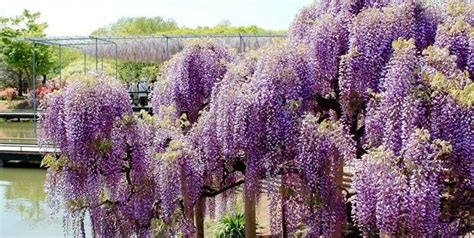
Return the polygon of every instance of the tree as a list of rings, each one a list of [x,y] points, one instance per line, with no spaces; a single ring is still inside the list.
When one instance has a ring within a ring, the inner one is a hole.
[[[302,9],[292,24],[288,41],[237,56],[218,43],[206,41],[191,43],[166,63],[153,93],[152,104],[155,115],[131,116],[125,89],[105,80],[78,81],[64,91],[49,97],[40,125],[44,133],[43,141],[52,141],[59,145],[62,154],[55,157],[48,156],[43,162],[49,166],[49,196],[54,204],[67,205],[68,218],[77,224],[75,231],[80,233],[85,212],[90,214],[94,232],[97,236],[132,235],[144,236],[155,232],[162,236],[202,234],[203,211],[215,212],[217,202],[226,210],[228,203],[236,198],[235,189],[242,185],[245,199],[246,237],[255,237],[253,202],[263,190],[270,198],[271,232],[284,237],[303,231],[307,237],[355,235],[421,236],[461,236],[472,231],[470,208],[472,193],[472,145],[474,134],[472,129],[474,84],[469,73],[472,54],[463,43],[449,38],[464,38],[472,29],[473,5],[463,3],[451,4],[442,12],[420,3],[369,2],[338,5],[328,1]],[[354,171],[353,182],[344,177],[344,168]]]
[[[113,23],[108,26],[102,27],[92,32],[92,35],[105,36],[116,36],[139,35],[188,34],[197,34],[201,35],[214,34],[226,34],[249,33],[274,33],[274,31],[264,29],[255,25],[245,26],[233,26],[229,20],[223,20],[213,27],[201,26],[195,28],[183,27],[179,27],[174,19],[166,19],[166,20],[159,16],[155,17],[140,17],[120,18],[117,22]]]
[[[92,35],[107,36],[120,36],[153,35],[165,35],[170,34],[174,35],[195,34],[203,35],[214,34],[228,34],[251,33],[259,33],[272,32],[254,25],[248,26],[232,26],[229,20],[224,20],[212,28],[207,26],[194,28],[182,27],[178,27],[177,23],[172,19],[166,20],[158,16],[150,18],[149,17],[121,18],[116,22],[108,26],[100,28],[93,32]],[[147,43],[136,45],[131,44],[125,47],[127,52],[132,52],[129,48],[137,47],[137,51],[133,51],[135,56],[137,56],[135,60],[140,60],[148,62],[121,62],[119,66],[119,75],[122,80],[128,82],[139,80],[143,77],[148,78],[150,72],[156,71],[153,67],[156,63],[156,58],[144,59],[139,57],[140,53],[138,51],[140,49],[147,51],[147,44],[151,44],[153,48],[157,47],[150,41]],[[111,50],[111,55],[115,55],[115,49],[112,45],[103,51]],[[128,55],[120,50],[123,47],[119,47],[119,57],[123,55]],[[153,49],[158,51],[159,49]]]
[[[93,32],[92,35],[112,36],[141,35],[153,35],[168,31],[177,29],[179,28],[176,22],[172,19],[164,19],[159,16],[155,17],[139,17],[121,18],[116,22],[108,26],[100,28]]]
[[[45,23],[36,23],[41,13],[31,13],[25,9],[22,15],[10,18],[1,17],[0,20],[2,27],[0,31],[1,42],[0,46],[3,56],[3,60],[7,66],[17,72],[18,82],[18,87],[19,95],[21,96],[24,90],[24,84],[23,79],[25,75],[28,79],[32,74],[32,61],[33,47],[31,43],[23,41],[16,40],[17,37],[37,37],[44,36],[44,30],[48,25]],[[47,75],[53,66],[52,53],[49,47],[41,45],[37,45],[35,48],[36,70],[36,74],[43,75],[45,81]]]
[[[121,80],[125,82],[132,82],[140,80],[153,81],[157,78],[158,74],[158,66],[153,65],[155,64],[136,62],[120,62],[118,66],[118,72]]]

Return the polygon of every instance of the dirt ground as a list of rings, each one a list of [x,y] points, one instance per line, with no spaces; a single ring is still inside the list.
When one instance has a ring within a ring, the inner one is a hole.
[[[0,111],[8,110],[9,106],[9,102],[4,100],[0,100]]]

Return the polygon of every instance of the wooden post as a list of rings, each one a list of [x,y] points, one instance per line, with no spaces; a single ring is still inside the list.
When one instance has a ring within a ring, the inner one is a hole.
[[[256,236],[256,217],[255,212],[256,208],[255,203],[255,197],[253,194],[249,194],[244,188],[244,208],[245,228],[245,237],[248,238],[255,238]]]
[[[282,238],[288,238],[288,234],[286,214],[286,206],[285,199],[282,199],[282,218],[281,222],[282,230]]]
[[[204,214],[205,202],[205,198],[201,198],[198,202],[197,206],[195,208],[195,218],[196,234],[196,238],[204,238]]]
[[[286,192],[285,192],[282,194],[281,207],[281,213],[282,217],[281,218],[282,234],[282,238],[288,238],[287,215],[286,194]],[[281,185],[284,190],[284,191],[287,191],[284,189],[287,189],[285,181],[285,174],[283,174],[281,180]]]
[[[181,175],[181,186],[183,197],[184,213],[186,217],[186,219],[191,219],[189,220],[193,221],[194,215],[194,211],[190,204],[189,203],[189,199],[187,195],[186,180],[186,175],[183,168],[182,167],[180,171]]]
[[[343,200],[344,199],[343,194],[343,171],[344,163],[342,159],[341,160],[337,165],[336,163],[337,168],[336,173],[336,181],[335,181],[337,188],[341,189],[337,193],[338,196],[335,202],[338,203],[338,202]],[[342,219],[340,219],[336,222],[334,232],[331,236],[332,237],[343,237],[344,223]],[[336,161],[340,158],[333,157],[334,161],[338,162]]]

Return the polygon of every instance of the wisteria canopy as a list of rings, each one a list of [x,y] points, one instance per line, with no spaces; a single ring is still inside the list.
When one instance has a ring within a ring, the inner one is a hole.
[[[460,2],[432,5],[419,2],[349,1],[326,1],[303,8],[298,14],[290,27],[288,40],[265,46],[259,50],[240,54],[215,41],[201,40],[190,43],[164,65],[151,97],[154,115],[133,114],[126,88],[103,76],[78,80],[45,98],[39,125],[42,146],[58,146],[62,153],[44,156],[43,164],[49,167],[46,186],[50,205],[57,209],[65,209],[65,230],[76,236],[85,236],[84,219],[89,216],[93,234],[100,237],[159,236],[182,235],[186,237],[202,234],[202,219],[206,213],[212,218],[233,211],[240,187],[244,198],[258,199],[263,192],[270,200],[270,231],[274,235],[302,234],[307,237],[336,237],[344,235],[410,237],[456,237],[472,232],[474,175],[474,5]]]
[[[91,36],[101,40],[96,49],[95,44],[86,44],[79,48],[84,53],[94,57],[118,59],[127,61],[153,63],[157,64],[169,60],[171,56],[183,50],[185,45],[197,39],[204,39],[211,38],[219,43],[235,49],[241,52],[255,50],[266,45],[271,44],[281,39],[285,38],[285,35],[267,33],[269,34],[217,35],[181,35],[145,36],[113,37],[102,36]]]

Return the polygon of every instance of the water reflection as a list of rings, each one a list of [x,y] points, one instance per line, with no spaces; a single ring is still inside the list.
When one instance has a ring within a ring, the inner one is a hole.
[[[35,122],[5,122],[0,121],[0,143],[28,143],[35,142]]]
[[[32,168],[27,169],[23,168],[0,168],[0,237],[63,237],[62,219],[58,217],[54,218],[50,216],[51,212],[46,202],[46,196],[44,190],[44,186],[46,171],[42,169]]]

